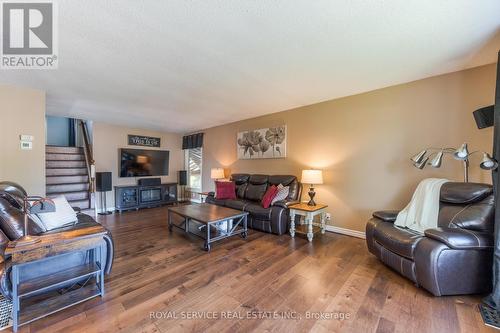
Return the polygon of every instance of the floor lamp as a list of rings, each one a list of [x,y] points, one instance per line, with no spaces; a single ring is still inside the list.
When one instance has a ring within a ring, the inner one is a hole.
[[[485,324],[500,329],[500,203],[499,170],[497,169],[492,172],[495,207],[494,247],[493,264],[493,281],[492,292],[485,298],[480,306],[480,311]],[[486,108],[478,110],[474,113],[478,127],[482,128],[494,125],[493,152],[493,158],[500,161],[500,51],[498,55],[496,85],[495,104],[492,109],[489,106],[490,111]],[[492,117],[493,124],[490,122]],[[477,121],[481,119],[485,121]]]

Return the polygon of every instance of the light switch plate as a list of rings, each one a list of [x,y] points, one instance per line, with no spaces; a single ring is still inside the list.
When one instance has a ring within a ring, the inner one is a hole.
[[[32,142],[30,141],[22,141],[21,140],[20,145],[21,150],[32,150]]]

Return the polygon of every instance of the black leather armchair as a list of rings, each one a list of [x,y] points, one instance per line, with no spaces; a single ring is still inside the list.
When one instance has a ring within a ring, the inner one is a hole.
[[[297,203],[301,196],[302,186],[295,176],[291,175],[267,175],[233,174],[230,179],[236,183],[236,199],[222,200],[216,199],[212,191],[205,200],[209,203],[249,212],[248,221],[248,226],[251,228],[280,235],[288,232],[289,222],[289,211],[288,206],[293,203]],[[279,185],[290,186],[290,191],[286,200],[275,202],[270,208],[262,208],[261,201],[263,196],[270,185]]]
[[[373,218],[368,221],[366,228],[366,240],[369,251],[390,267],[436,296],[447,295],[485,293],[491,289],[493,247],[494,211],[493,193],[491,185],[475,183],[462,183],[448,182],[441,187],[438,227],[426,230],[423,234],[393,225],[399,211],[381,211],[373,213]]]
[[[11,298],[11,262],[10,257],[4,255],[5,249],[9,241],[17,239],[24,235],[24,221],[22,213],[13,201],[0,195],[0,291],[6,298]],[[68,268],[82,264],[87,258],[85,252],[74,252],[63,255],[54,257],[43,262],[44,263],[30,265],[23,268],[23,279],[33,279],[45,275],[68,269]],[[77,215],[78,221],[72,225],[44,232],[35,222],[30,219],[29,228],[29,233],[38,235],[49,234],[93,226],[98,224],[93,218],[85,214],[79,213]],[[114,253],[113,240],[109,229],[102,240],[106,245],[106,250],[105,275],[110,274],[112,266]]]

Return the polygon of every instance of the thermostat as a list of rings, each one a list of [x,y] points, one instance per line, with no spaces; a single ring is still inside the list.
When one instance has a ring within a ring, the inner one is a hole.
[[[33,140],[33,136],[31,135],[20,135],[20,140],[23,141],[27,141],[32,142]]]

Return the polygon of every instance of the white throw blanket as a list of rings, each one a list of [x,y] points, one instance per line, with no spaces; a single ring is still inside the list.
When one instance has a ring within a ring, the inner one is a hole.
[[[410,202],[398,215],[394,224],[401,227],[405,227],[422,233],[427,229],[432,228],[436,228],[438,223],[439,205],[440,192],[441,186],[450,180],[435,178],[429,178],[421,181],[415,191]]]

